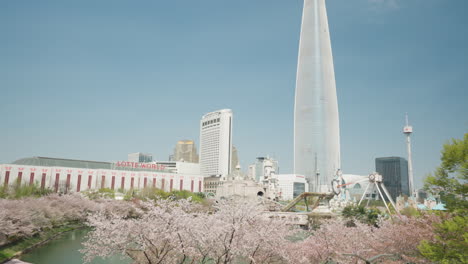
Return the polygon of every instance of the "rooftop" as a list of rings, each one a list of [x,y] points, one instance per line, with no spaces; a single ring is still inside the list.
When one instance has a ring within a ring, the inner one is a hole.
[[[111,162],[91,161],[87,160],[83,160],[67,159],[59,158],[43,157],[38,156],[34,157],[30,157],[17,160],[12,163],[13,164],[19,165],[36,166],[57,167],[81,168],[88,169],[101,169],[116,170],[139,171],[148,171],[148,169],[141,168],[121,167],[117,167],[115,163]]]

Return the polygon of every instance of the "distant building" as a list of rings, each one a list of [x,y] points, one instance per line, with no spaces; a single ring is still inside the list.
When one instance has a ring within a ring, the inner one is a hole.
[[[150,154],[138,152],[136,153],[132,153],[128,154],[128,161],[131,162],[147,163],[152,162],[152,155]]]
[[[274,190],[266,188],[260,183],[255,182],[253,179],[249,178],[240,171],[240,166],[237,166],[236,170],[235,170],[224,179],[224,177],[209,177],[205,178],[204,182],[204,186],[205,192],[212,193],[215,197],[219,199],[232,198],[240,198],[254,200],[259,198],[257,197],[262,197],[268,199],[276,199],[274,194]]]
[[[174,153],[172,158],[170,159],[173,161],[183,161],[193,163],[198,163],[199,161],[199,156],[198,156],[195,144],[193,140],[181,140],[179,141],[178,141],[174,150]]]
[[[204,177],[204,189],[205,193],[210,194],[213,196],[216,196],[218,188],[225,182],[221,180],[221,177],[215,176],[210,176],[208,177]]]
[[[172,173],[183,174],[188,176],[193,175],[200,175],[200,167],[198,163],[193,163],[181,161],[154,161],[156,162],[151,162],[153,163],[160,167],[164,168],[165,171]]]
[[[279,170],[278,161],[268,156],[266,157],[258,157],[256,162],[252,165],[250,165],[248,171],[248,175],[258,182],[262,182],[264,180],[265,176],[268,176],[272,174],[278,174]]]
[[[417,192],[417,200],[419,203],[423,203],[425,199],[429,198],[428,197],[428,194],[426,190],[422,189],[418,189]]]
[[[247,174],[249,178],[250,177],[252,179],[256,178],[255,177],[255,166],[257,165],[253,164],[248,166],[248,170]]]
[[[291,200],[295,198],[304,192],[308,191],[308,185],[304,176],[303,175],[289,174],[281,174],[277,175],[278,182],[278,186],[280,190],[281,194],[281,199],[284,200]]]
[[[406,159],[399,157],[383,157],[375,159],[376,172],[377,172],[383,176],[383,182],[385,186],[388,190],[393,200],[396,201],[396,198],[401,195],[409,195],[408,167],[408,163]]]
[[[94,189],[108,188],[117,191],[123,191],[148,187],[154,187],[165,191],[184,190],[195,192],[203,192],[203,177],[197,173],[198,170],[190,163],[176,164],[176,171],[169,171],[164,164],[144,163],[127,161],[107,162],[41,157],[32,157],[18,160],[10,164],[0,164],[0,183],[5,186],[12,186],[16,184],[29,185],[36,184],[41,188],[47,188],[59,193],[79,192]]]
[[[200,165],[201,175],[206,176],[212,176],[217,175],[226,176],[230,173],[232,169],[231,165],[232,161],[232,125],[233,117],[231,109],[224,109],[205,114],[200,121]]]

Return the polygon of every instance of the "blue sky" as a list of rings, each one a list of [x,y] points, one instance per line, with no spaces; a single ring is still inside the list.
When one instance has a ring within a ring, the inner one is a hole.
[[[271,155],[280,160],[280,173],[291,173],[293,168],[293,116],[295,77],[302,6],[302,0],[201,0],[153,1],[103,0],[65,1],[61,0],[27,1],[0,0],[0,88],[1,96],[0,163],[7,163],[27,156],[43,156],[110,161],[125,160],[128,152],[151,152],[157,160],[166,160],[178,139],[193,139],[199,142],[199,120],[204,113],[230,107],[234,113],[233,141],[238,150],[243,169],[258,156]],[[335,67],[341,125],[342,167],[345,173],[367,174],[375,169],[374,158],[384,156],[407,156],[402,131],[405,112],[409,113],[411,123],[414,127],[413,141],[414,169],[417,187],[422,178],[439,164],[441,145],[451,138],[461,138],[468,130],[468,16],[468,0],[328,0],[327,4]]]

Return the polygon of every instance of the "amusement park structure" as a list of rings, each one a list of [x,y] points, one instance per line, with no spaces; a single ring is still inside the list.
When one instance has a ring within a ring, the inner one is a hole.
[[[370,174],[367,176],[361,176],[360,179],[352,181],[347,181],[345,175],[338,171],[335,178],[331,183],[332,190],[334,191],[329,193],[309,192],[305,192],[296,197],[295,199],[283,207],[275,213],[283,216],[288,214],[296,217],[290,218],[302,223],[306,220],[302,219],[305,217],[310,221],[317,218],[329,218],[333,217],[346,206],[351,205],[361,205],[367,196],[367,207],[369,204],[371,197],[367,195],[374,190],[376,190],[387,211],[390,216],[393,214],[390,208],[392,205],[398,215],[399,213],[397,207],[395,204],[383,182],[383,176],[375,172]],[[347,186],[352,186],[359,183],[366,187],[360,199],[357,203],[350,200],[350,196],[346,194],[349,191]]]

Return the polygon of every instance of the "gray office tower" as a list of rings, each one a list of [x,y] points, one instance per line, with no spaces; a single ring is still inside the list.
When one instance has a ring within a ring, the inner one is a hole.
[[[408,163],[406,159],[399,157],[383,157],[375,159],[376,172],[377,172],[383,176],[383,182],[390,194],[394,202],[399,195],[409,195],[408,165]]]
[[[340,143],[338,106],[333,61],[327,14],[324,0],[304,0],[297,73],[294,118],[294,173],[304,175],[309,183],[309,191],[322,192],[330,192],[330,184],[340,166]]]
[[[130,162],[147,163],[152,162],[152,155],[150,154],[138,152],[136,153],[132,153],[128,154],[128,161]]]

